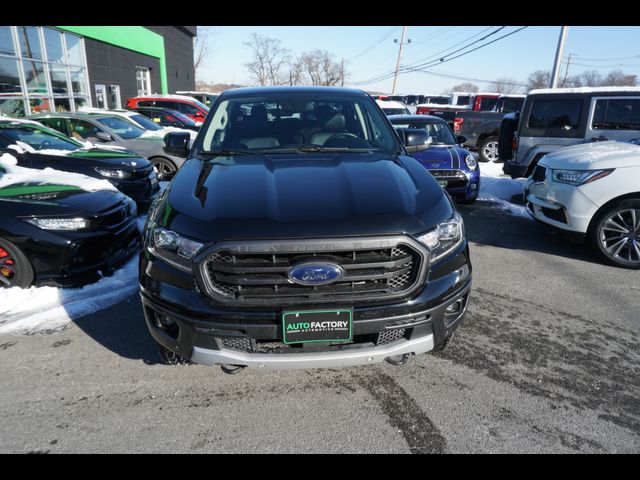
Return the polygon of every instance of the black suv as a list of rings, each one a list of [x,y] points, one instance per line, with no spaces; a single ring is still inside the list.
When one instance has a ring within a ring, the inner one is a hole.
[[[229,90],[222,94],[205,122],[185,164],[151,208],[144,231],[139,280],[146,321],[165,361],[223,365],[229,371],[243,367],[274,368],[311,368],[367,364],[387,360],[401,364],[410,355],[443,348],[464,316],[471,286],[471,264],[462,220],[449,196],[421,164],[408,156],[400,138],[374,100],[362,90],[326,87],[272,87]],[[164,137],[167,151],[187,156],[188,134],[172,133]],[[426,149],[427,132],[407,129],[402,132],[408,146]]]

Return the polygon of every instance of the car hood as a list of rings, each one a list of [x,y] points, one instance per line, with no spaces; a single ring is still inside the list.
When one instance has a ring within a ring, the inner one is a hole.
[[[38,184],[28,182],[9,185],[0,188],[0,207],[2,214],[12,216],[36,216],[40,215],[55,216],[80,216],[87,217],[112,208],[121,203],[129,203],[127,197],[116,191],[103,190],[94,192],[88,192],[77,186],[65,185],[60,185],[52,183]]]
[[[157,222],[186,236],[207,241],[226,239],[320,237],[393,234],[418,234],[430,229],[453,214],[453,207],[436,181],[420,164],[410,157],[390,157],[377,154],[351,154],[321,154],[218,157],[209,161],[193,159],[185,163],[169,186],[168,199],[157,213]]]
[[[111,149],[95,147],[97,148],[84,149],[72,151],[66,151],[58,150],[56,151],[46,150],[31,152],[25,152],[23,155],[41,159],[44,157],[50,157],[54,159],[57,157],[63,157],[81,160],[85,166],[98,167],[122,168],[126,170],[134,170],[145,169],[151,165],[150,161],[134,152],[127,150]]]
[[[464,161],[465,156],[469,154],[469,152],[457,146],[433,146],[423,151],[412,154],[412,156],[428,169],[459,169],[468,170]]]
[[[540,160],[539,164],[555,169],[565,169],[588,170],[631,167],[640,167],[640,146],[627,143],[612,141],[596,142],[576,145],[560,149],[546,155]]]

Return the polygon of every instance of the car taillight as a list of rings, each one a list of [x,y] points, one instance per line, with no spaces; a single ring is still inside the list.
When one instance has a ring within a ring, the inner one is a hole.
[[[454,132],[458,132],[461,130],[464,119],[462,118],[455,118],[454,121]]]
[[[518,148],[518,141],[519,137],[515,135],[514,136],[512,142],[512,150],[515,152]]]
[[[430,111],[431,110],[427,107],[417,107],[416,114],[422,114],[427,115]]]

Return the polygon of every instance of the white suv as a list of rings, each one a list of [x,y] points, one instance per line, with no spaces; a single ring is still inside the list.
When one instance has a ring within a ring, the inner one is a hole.
[[[527,209],[534,218],[577,240],[588,239],[597,253],[609,263],[625,268],[640,269],[640,146],[623,142],[608,141],[573,146],[561,149],[543,156],[526,182],[524,189]]]

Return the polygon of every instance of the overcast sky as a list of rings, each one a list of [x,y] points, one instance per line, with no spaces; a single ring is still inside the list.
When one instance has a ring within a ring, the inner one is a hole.
[[[410,71],[399,76],[396,91],[406,93],[438,93],[466,80],[441,75],[469,78],[483,90],[489,85],[480,81],[508,77],[523,83],[531,72],[538,69],[551,70],[560,32],[560,26],[530,26],[516,33],[520,26],[508,26],[498,30],[502,26],[408,26],[406,40],[412,39],[404,48],[402,66],[412,68],[424,66],[427,73]],[[250,84],[250,77],[244,65],[251,57],[251,50],[242,43],[248,41],[252,32],[279,39],[294,55],[316,49],[326,50],[334,54],[336,61],[344,58],[348,75],[345,84],[371,91],[390,92],[398,53],[398,45],[393,39],[400,40],[402,27],[384,26],[313,26],[301,27],[291,26],[277,27],[223,26],[215,27],[211,36],[209,54],[204,63],[202,80],[217,83]],[[630,74],[640,75],[640,27],[607,26],[573,27],[569,28],[564,57],[571,55],[569,75],[596,68],[604,74],[617,67]],[[464,55],[464,52],[479,47],[476,51]],[[566,62],[560,72],[565,75]],[[462,54],[459,58],[449,59]]]

